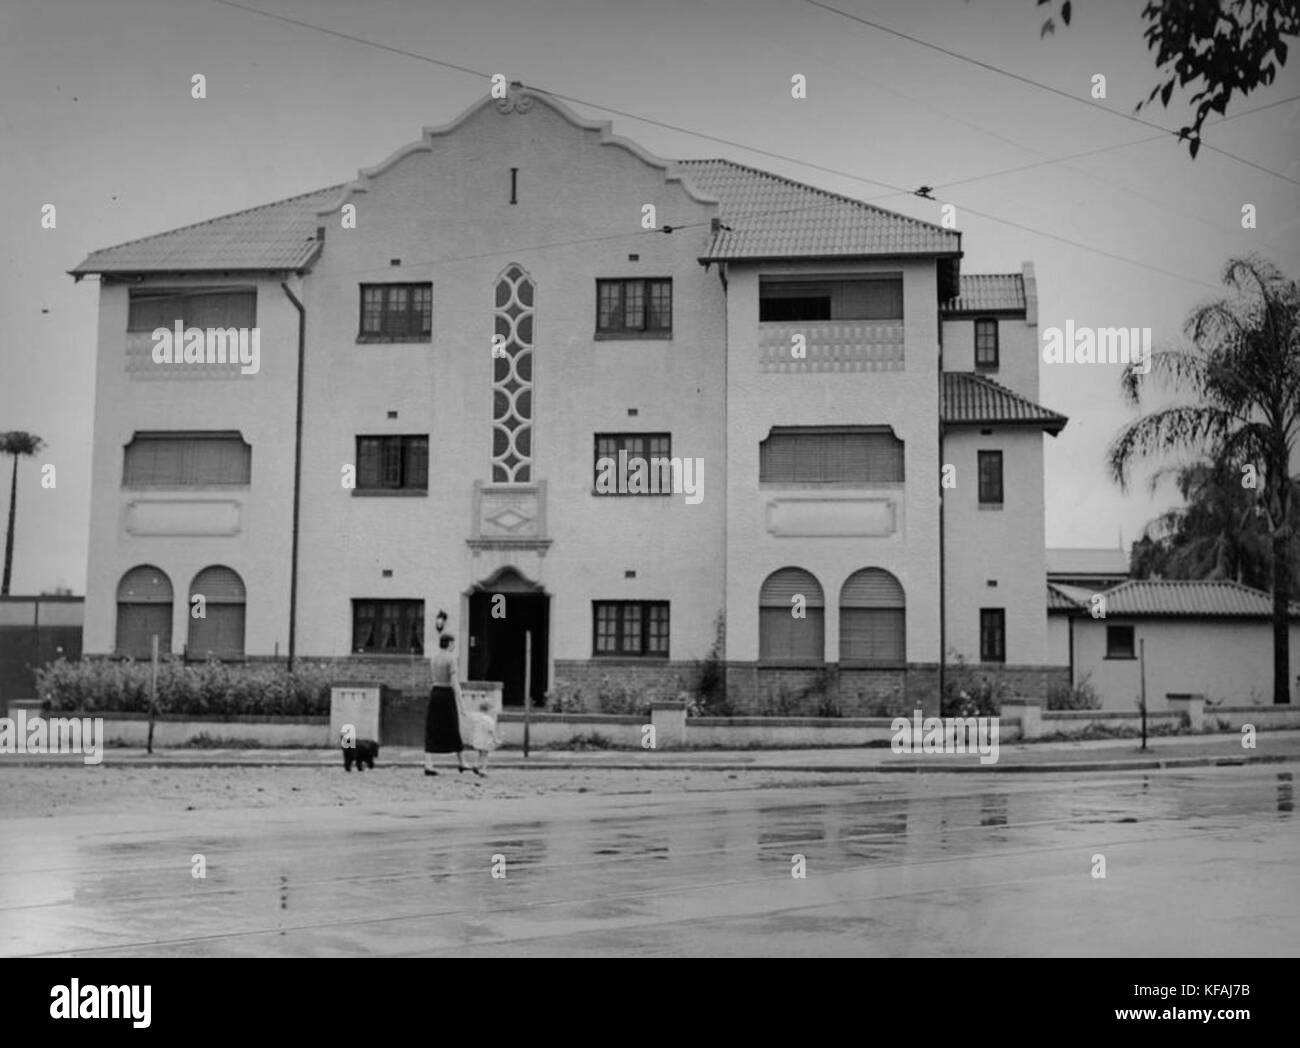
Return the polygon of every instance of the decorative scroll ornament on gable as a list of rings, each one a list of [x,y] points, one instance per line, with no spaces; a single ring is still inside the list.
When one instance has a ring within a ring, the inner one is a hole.
[[[508,88],[507,96],[497,100],[496,107],[500,113],[507,114],[514,112],[525,113],[532,108],[534,100],[523,88],[519,82],[511,82]]]

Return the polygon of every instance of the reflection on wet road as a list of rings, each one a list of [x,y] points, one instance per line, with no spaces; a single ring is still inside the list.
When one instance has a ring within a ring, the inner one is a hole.
[[[0,954],[207,955],[641,954],[760,955],[1113,954],[1294,955],[1300,945],[1300,837],[1294,824],[1292,771],[1272,767],[1078,776],[864,776],[854,784],[610,797],[589,794],[482,801],[407,802],[375,808],[228,809],[195,814],[81,815],[0,821]],[[206,877],[192,877],[196,855],[204,858]],[[1105,879],[1093,876],[1098,855],[1105,857]]]

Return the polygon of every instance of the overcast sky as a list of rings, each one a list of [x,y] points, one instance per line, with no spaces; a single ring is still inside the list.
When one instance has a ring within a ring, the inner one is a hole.
[[[1224,259],[1253,249],[1300,274],[1300,187],[1206,149],[1194,162],[1172,136],[944,188],[950,183],[1156,135],[1124,118],[1158,79],[1143,40],[1139,0],[1077,0],[1072,25],[1040,40],[1041,9],[1031,0],[827,0],[844,10],[1086,99],[1095,73],[1106,76],[1106,113],[910,43],[798,0],[477,0],[462,4],[406,0],[250,0],[249,6],[467,67],[459,72],[209,0],[8,0],[0,10],[0,193],[9,214],[0,247],[0,428],[36,431],[49,445],[38,461],[57,467],[57,488],[42,489],[37,463],[20,465],[14,594],[63,586],[85,591],[98,281],[75,283],[66,275],[89,251],[346,180],[417,138],[423,126],[445,124],[488,91],[490,73],[685,129],[680,131],[574,104],[662,157],[724,156],[936,222],[939,205],[885,187],[937,186],[938,201],[955,203],[965,251],[963,272],[1011,272],[1032,258],[1039,278],[1040,326],[1151,327],[1156,345],[1177,336],[1191,306],[1215,292]],[[1119,492],[1103,470],[1103,450],[1130,412],[1119,399],[1116,367],[1043,367],[1041,401],[1071,418],[1061,437],[1046,440],[1047,544],[1104,547],[1130,541],[1173,497]],[[1252,163],[1300,180],[1300,103],[1293,102],[1213,128],[1205,141]],[[1227,115],[1300,94],[1300,72],[1295,61],[1270,87],[1232,105]],[[1187,114],[1177,94],[1171,110],[1143,110],[1142,117],[1175,128]],[[41,229],[41,206],[57,205],[57,229]],[[1241,206],[1257,207],[1258,229],[1241,229]],[[791,76],[807,77],[807,99],[791,99]],[[195,72],[207,76],[207,99],[190,97]],[[0,488],[0,513],[8,507],[8,459]]]

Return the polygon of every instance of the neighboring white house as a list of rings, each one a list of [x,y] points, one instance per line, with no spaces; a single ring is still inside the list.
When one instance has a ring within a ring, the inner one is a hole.
[[[1092,592],[1049,584],[1049,617],[1066,625],[1073,685],[1087,679],[1102,698],[1102,709],[1132,711],[1141,692],[1140,655],[1144,643],[1147,704],[1152,711],[1168,709],[1168,695],[1203,695],[1210,704],[1272,704],[1273,689],[1272,595],[1231,581],[1130,580],[1100,592],[1104,617],[1094,617]],[[1290,633],[1290,656],[1293,673],[1300,672],[1300,605],[1293,605]],[[1290,688],[1293,703],[1298,692],[1294,675]]]
[[[506,99],[487,98],[344,184],[92,253],[73,273],[101,277],[85,652],[140,655],[156,632],[167,651],[194,657],[331,659],[341,676],[419,685],[441,611],[470,679],[502,679],[510,705],[563,684],[594,689],[602,678],[672,692],[713,648],[717,617],[724,615],[728,691],[741,707],[833,677],[844,713],[934,707],[940,654],[947,648],[1003,677],[1014,694],[1039,698],[1065,670],[1049,666],[1044,610],[1043,444],[1067,419],[1038,405],[1037,295],[1032,265],[1015,274],[961,275],[961,234],[727,160],[663,161],[546,95],[514,86]],[[175,326],[260,331],[256,367],[158,352],[157,332]],[[608,490],[603,462],[680,459],[697,492]]]
[[[1047,575],[1047,608],[1048,664],[1059,667],[1069,667],[1072,662],[1069,616],[1077,611],[1080,604],[1087,605],[1093,594],[1119,584],[1129,577],[1129,553],[1122,548],[1077,548],[1049,547],[1046,551]]]
[[[1123,547],[1109,548],[1076,548],[1050,547],[1046,549],[1047,582],[1071,586],[1075,586],[1095,591],[1112,587],[1127,579],[1129,574],[1129,554]]]

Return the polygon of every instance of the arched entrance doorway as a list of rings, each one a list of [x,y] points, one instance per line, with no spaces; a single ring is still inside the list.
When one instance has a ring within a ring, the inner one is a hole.
[[[522,707],[524,700],[525,662],[525,635],[531,633],[531,664],[527,669],[533,706],[540,705],[548,687],[548,654],[549,594],[512,567],[504,567],[473,587],[469,595],[469,642],[468,671],[470,679],[503,682],[503,705]]]

